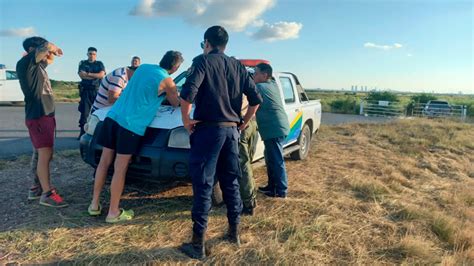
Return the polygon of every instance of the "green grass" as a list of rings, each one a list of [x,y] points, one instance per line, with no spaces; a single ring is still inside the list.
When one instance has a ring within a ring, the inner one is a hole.
[[[79,101],[79,97],[78,82],[66,81],[61,81],[51,80],[51,83],[53,91],[55,96],[55,100],[59,102],[77,102]]]
[[[367,97],[368,93],[364,92],[359,92],[355,93],[351,92],[333,91],[308,91],[307,93],[310,99],[320,99],[323,112],[328,112],[352,114],[358,114],[359,110],[360,102]],[[470,95],[449,95],[433,94],[437,99],[449,101],[448,102],[453,105],[466,105],[468,109],[467,115],[474,118],[474,96]],[[419,95],[414,93],[397,93],[400,104],[406,108],[410,102],[412,96]]]

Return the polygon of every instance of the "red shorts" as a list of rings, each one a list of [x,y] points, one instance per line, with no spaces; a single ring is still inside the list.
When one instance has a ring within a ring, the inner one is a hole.
[[[55,131],[56,125],[56,121],[54,116],[43,116],[39,118],[31,120],[26,120],[25,124],[26,124],[29,132],[30,138],[35,149],[50,147],[53,147],[54,143]]]

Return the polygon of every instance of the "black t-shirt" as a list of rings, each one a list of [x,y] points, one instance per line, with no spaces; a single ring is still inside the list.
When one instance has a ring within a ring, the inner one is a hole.
[[[241,122],[242,94],[246,95],[250,106],[254,106],[261,103],[262,99],[257,90],[254,82],[243,65],[237,60],[215,50],[206,55],[201,55],[193,59],[193,63],[190,69],[186,80],[182,87],[180,96],[187,101],[196,105],[192,119],[209,122]]]
[[[98,73],[102,71],[106,72],[105,71],[105,67],[101,61],[98,61],[90,62],[87,60],[83,60],[79,63],[78,72],[83,71],[90,73]],[[80,83],[83,87],[96,89],[99,87],[101,79],[92,79],[90,80],[82,79]]]
[[[54,116],[55,107],[53,93],[48,75],[46,71],[47,63],[43,61],[36,63],[35,52],[31,52],[22,58],[17,62],[16,69],[22,91],[25,97],[25,112],[27,120],[37,119],[43,116]]]

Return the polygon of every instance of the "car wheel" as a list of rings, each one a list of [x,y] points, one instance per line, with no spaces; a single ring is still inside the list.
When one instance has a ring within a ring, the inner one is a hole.
[[[211,198],[212,198],[212,204],[215,206],[219,206],[223,204],[223,198],[222,191],[220,187],[218,182],[214,185]]]
[[[309,126],[305,124],[301,132],[297,142],[300,147],[298,150],[290,154],[290,157],[294,160],[302,160],[306,158],[309,153],[310,148],[311,136],[311,132]]]

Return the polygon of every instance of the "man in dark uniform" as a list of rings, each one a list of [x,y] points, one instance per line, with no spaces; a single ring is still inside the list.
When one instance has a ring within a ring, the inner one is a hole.
[[[204,239],[211,202],[212,189],[217,176],[226,203],[229,228],[226,239],[233,243],[240,245],[238,226],[242,209],[242,202],[240,196],[238,179],[241,174],[239,162],[239,129],[244,129],[255,113],[262,99],[256,90],[255,84],[243,65],[239,61],[224,54],[228,38],[226,30],[220,26],[213,26],[206,30],[201,47],[204,53],[194,59],[187,78],[180,95],[183,124],[190,134],[191,151],[189,164],[193,187],[193,205],[192,209],[193,231],[192,242],[183,244],[181,250],[191,258],[205,258]],[[240,114],[241,110],[243,93],[247,96],[249,104],[248,110],[242,119]],[[193,118],[190,118],[192,103],[196,103]]]
[[[89,60],[83,60],[79,63],[78,74],[81,79],[79,86],[79,90],[80,100],[78,110],[80,113],[79,125],[80,129],[80,133],[78,139],[85,133],[84,126],[86,122],[92,106],[96,97],[97,93],[101,80],[105,75],[105,68],[102,62],[96,60],[97,54],[97,49],[93,47],[89,47],[87,55]]]

